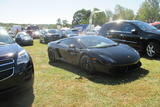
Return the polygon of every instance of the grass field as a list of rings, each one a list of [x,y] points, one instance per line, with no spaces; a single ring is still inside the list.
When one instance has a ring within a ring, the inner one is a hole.
[[[34,93],[35,99],[34,97],[33,107],[108,107],[110,106],[115,107],[119,107],[123,106],[128,107],[136,106],[141,107],[141,106],[148,107],[159,107],[160,105],[160,60],[151,60],[144,58],[141,59],[142,65],[143,63],[142,69],[138,72],[120,78],[112,77],[102,74],[93,75],[93,76],[87,74],[80,70],[78,67],[60,62],[59,62],[54,66],[48,64],[47,49],[47,45],[39,44],[38,40],[34,40],[34,46],[28,47],[24,47],[30,54],[33,60],[35,69],[35,74]]]

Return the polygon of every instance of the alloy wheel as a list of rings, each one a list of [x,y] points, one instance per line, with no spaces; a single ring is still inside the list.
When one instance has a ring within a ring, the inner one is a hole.
[[[147,55],[150,57],[154,57],[156,53],[154,45],[150,43],[150,45],[149,43],[146,49],[147,51]]]
[[[93,67],[92,63],[89,58],[88,56],[83,56],[81,60],[81,68],[85,70],[90,73],[95,73],[93,71]]]

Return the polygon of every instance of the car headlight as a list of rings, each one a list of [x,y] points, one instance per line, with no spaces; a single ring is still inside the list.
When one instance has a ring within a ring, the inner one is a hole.
[[[17,62],[18,66],[19,64],[28,63],[29,61],[29,57],[28,53],[24,50],[20,51],[18,54]]]
[[[139,56],[140,56],[139,52],[136,50],[134,50],[135,53]]]

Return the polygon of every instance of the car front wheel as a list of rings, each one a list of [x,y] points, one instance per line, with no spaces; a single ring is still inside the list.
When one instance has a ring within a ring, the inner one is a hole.
[[[95,73],[93,65],[90,59],[87,55],[85,55],[81,57],[80,61],[80,65],[81,69],[85,70],[86,71],[91,74]]]
[[[149,43],[148,44],[146,48],[146,52],[148,56],[152,58],[158,56],[158,54],[160,50],[160,45],[159,47],[158,43],[151,42]]]
[[[55,52],[53,52],[49,50],[48,55],[49,59],[49,63],[53,63],[52,64],[56,62]]]

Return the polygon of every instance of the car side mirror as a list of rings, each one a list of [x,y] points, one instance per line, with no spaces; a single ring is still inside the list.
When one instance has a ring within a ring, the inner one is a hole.
[[[138,34],[138,30],[136,29],[132,29],[131,33],[134,34],[138,35],[136,34]]]
[[[75,52],[76,50],[76,48],[74,44],[70,44],[69,47],[68,52]]]

